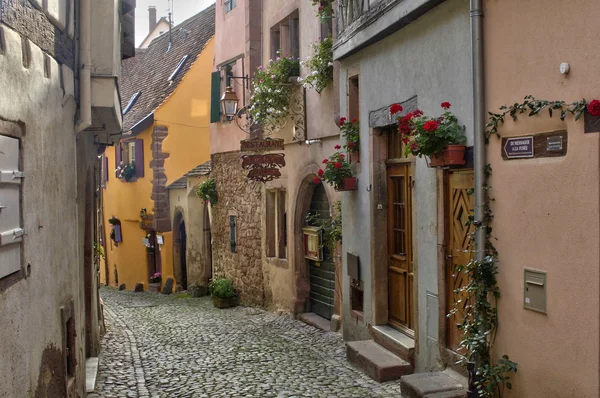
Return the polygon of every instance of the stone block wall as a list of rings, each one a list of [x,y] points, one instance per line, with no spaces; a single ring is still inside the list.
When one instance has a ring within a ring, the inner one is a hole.
[[[212,222],[211,226],[213,251],[213,277],[227,277],[233,279],[234,285],[240,296],[240,300],[243,305],[260,306],[265,305],[265,293],[262,267],[261,250],[261,210],[262,188],[261,184],[247,179],[241,165],[240,151],[212,154],[212,168],[211,177],[215,179],[218,193],[218,203],[212,207]],[[231,251],[230,234],[230,219],[231,215],[235,216],[236,240],[235,252]]]

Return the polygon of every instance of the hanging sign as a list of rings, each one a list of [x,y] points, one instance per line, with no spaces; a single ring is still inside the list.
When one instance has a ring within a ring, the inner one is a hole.
[[[532,135],[527,137],[519,137],[507,138],[504,144],[504,151],[507,159],[522,158],[530,158],[534,156],[534,140]]]
[[[281,176],[279,169],[285,166],[285,154],[281,153],[275,154],[264,154],[242,155],[242,168],[249,171],[246,178],[256,181],[263,182],[271,181]]]

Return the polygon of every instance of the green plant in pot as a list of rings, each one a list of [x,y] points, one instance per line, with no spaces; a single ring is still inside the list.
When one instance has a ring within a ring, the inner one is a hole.
[[[324,181],[330,184],[338,191],[348,191],[357,189],[357,181],[356,177],[353,177],[350,163],[346,159],[345,155],[339,151],[342,147],[337,145],[333,148],[337,150],[328,158],[323,160],[324,169],[319,169],[318,176],[314,178],[314,183],[319,184]]]
[[[397,116],[399,131],[405,147],[405,156],[412,154],[419,157],[428,156],[430,167],[456,165],[465,165],[465,146],[466,136],[464,135],[465,127],[460,125],[455,115],[449,111],[451,104],[447,102],[442,102],[441,107],[445,110],[440,117],[431,117],[424,115],[422,111],[416,110],[403,116]],[[404,111],[400,104],[393,104],[389,112],[396,115]]]
[[[231,307],[237,305],[237,295],[234,288],[233,281],[228,278],[213,278],[209,283],[209,290],[212,297],[213,303],[215,307],[220,308],[226,308]]]

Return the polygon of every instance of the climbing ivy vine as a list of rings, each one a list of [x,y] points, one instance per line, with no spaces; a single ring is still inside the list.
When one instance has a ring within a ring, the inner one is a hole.
[[[499,254],[492,241],[497,240],[492,234],[491,224],[494,217],[490,204],[495,199],[487,194],[491,187],[484,185],[484,219],[476,222],[473,215],[469,215],[468,226],[473,225],[475,230],[471,234],[468,252],[475,255],[474,237],[478,230],[484,229],[486,237],[483,260],[471,259],[468,264],[456,266],[456,273],[463,272],[469,277],[467,285],[455,290],[455,294],[460,295],[464,298],[458,301],[448,315],[450,317],[460,312],[464,319],[457,326],[463,333],[463,339],[460,344],[466,354],[465,361],[476,364],[473,383],[479,397],[501,397],[505,388],[511,389],[510,374],[518,371],[518,364],[505,355],[496,362],[493,357],[493,348],[498,326],[497,300],[501,297],[497,282]],[[547,109],[550,117],[557,113],[563,121],[570,114],[578,121],[587,109],[593,115],[600,114],[600,104],[589,103],[584,99],[570,103],[562,101],[539,100],[528,94],[522,102],[499,107],[499,113],[489,112],[489,121],[486,126],[486,144],[491,136],[501,137],[498,129],[504,124],[507,114],[514,122],[524,113],[531,117],[539,114]],[[491,175],[491,167],[488,163],[484,168],[486,179]],[[463,300],[465,300],[464,310],[458,310]],[[473,189],[468,194],[473,195]]]

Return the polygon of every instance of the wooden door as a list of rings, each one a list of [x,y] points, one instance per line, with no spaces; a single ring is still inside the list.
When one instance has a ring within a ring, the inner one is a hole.
[[[468,195],[468,190],[472,189],[474,181],[473,170],[450,173],[448,179],[448,204],[446,216],[448,231],[448,243],[446,267],[446,308],[449,313],[456,304],[459,311],[454,315],[448,318],[446,327],[447,333],[447,347],[455,351],[459,349],[462,338],[462,332],[455,326],[463,321],[463,312],[467,303],[463,293],[455,293],[455,290],[459,289],[467,284],[468,279],[464,272],[456,272],[456,266],[461,264],[465,265],[471,260],[471,254],[470,236],[473,231],[473,225],[466,225],[474,207],[474,200],[472,195]]]
[[[412,244],[412,173],[410,164],[402,164],[389,167],[387,175],[388,201],[388,324],[413,336],[414,322],[414,308],[413,291],[414,278]]]

